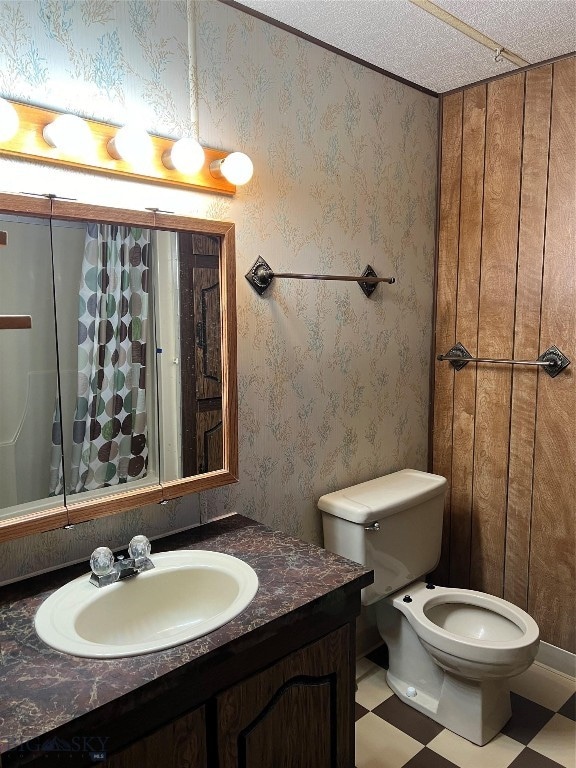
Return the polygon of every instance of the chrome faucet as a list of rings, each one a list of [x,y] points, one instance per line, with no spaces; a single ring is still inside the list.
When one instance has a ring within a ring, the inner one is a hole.
[[[151,546],[149,541],[144,535],[136,535],[130,542],[128,547],[129,557],[119,556],[115,562],[113,552],[107,547],[99,547],[91,554],[90,563],[92,573],[89,582],[98,587],[104,587],[154,568],[154,564],[150,558]]]

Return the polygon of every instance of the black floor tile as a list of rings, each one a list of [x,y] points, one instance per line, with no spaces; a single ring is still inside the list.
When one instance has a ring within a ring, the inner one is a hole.
[[[513,761],[508,768],[561,768],[560,764],[527,747],[522,750],[522,751]]]
[[[559,714],[576,721],[576,692],[568,700],[559,710]]]
[[[425,747],[408,761],[402,768],[456,768],[455,764],[435,752]]]
[[[388,651],[387,647],[384,643],[366,656],[369,660],[385,669],[388,669],[389,662],[388,655]]]
[[[355,721],[359,720],[362,717],[370,711],[356,702],[355,703]]]
[[[423,745],[422,749],[402,767],[405,768],[457,768],[452,762],[431,750],[426,745],[444,730],[442,726],[401,701],[397,696],[391,696],[372,710],[374,714],[386,721]],[[502,730],[503,734],[524,746],[521,752],[507,768],[562,768],[559,763],[531,749],[527,746],[532,740],[552,718],[556,712],[513,692],[511,694],[512,717]],[[384,669],[388,668],[387,646],[383,645],[367,655],[368,659]],[[563,716],[576,722],[576,694],[572,694],[558,711]],[[356,703],[356,720],[365,715],[369,710]]]
[[[502,729],[502,733],[511,738],[525,745],[527,745],[546,724],[553,716],[554,712],[532,701],[512,692],[511,695],[512,717]]]
[[[391,696],[374,709],[373,713],[377,715],[422,744],[427,744],[441,732],[444,730],[442,726],[411,707],[405,704],[396,696]]]

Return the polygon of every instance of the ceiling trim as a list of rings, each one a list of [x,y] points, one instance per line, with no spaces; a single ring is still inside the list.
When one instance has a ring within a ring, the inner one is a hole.
[[[480,85],[487,84],[500,79],[518,74],[543,66],[549,65],[567,58],[576,57],[576,50],[565,54],[532,64],[510,71],[502,73],[462,86],[443,92],[439,94],[440,99],[451,94],[469,89]]]
[[[409,87],[431,96],[438,98],[440,95],[439,93],[392,73],[338,48],[322,41],[297,29],[244,5],[236,0],[218,0],[218,2],[236,9],[268,23],[340,56],[363,66],[368,69],[390,78]]]

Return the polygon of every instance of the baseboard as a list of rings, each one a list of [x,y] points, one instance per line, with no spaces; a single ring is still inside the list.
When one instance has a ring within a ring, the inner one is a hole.
[[[541,641],[538,653],[535,661],[560,673],[576,679],[576,655],[570,652],[550,644]]]

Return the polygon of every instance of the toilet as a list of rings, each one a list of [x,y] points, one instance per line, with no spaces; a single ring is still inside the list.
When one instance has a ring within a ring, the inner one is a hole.
[[[440,561],[444,499],[447,483],[444,477],[411,469],[405,469],[379,478],[324,495],[317,502],[322,514],[325,548],[374,570],[374,583],[362,591],[362,604],[374,604],[378,629],[388,648],[389,656],[388,685],[400,699],[450,730],[478,745],[484,745],[499,732],[511,716],[509,679],[525,671],[533,662],[539,646],[539,628],[527,613],[505,600],[482,592],[435,585],[422,580]]]

